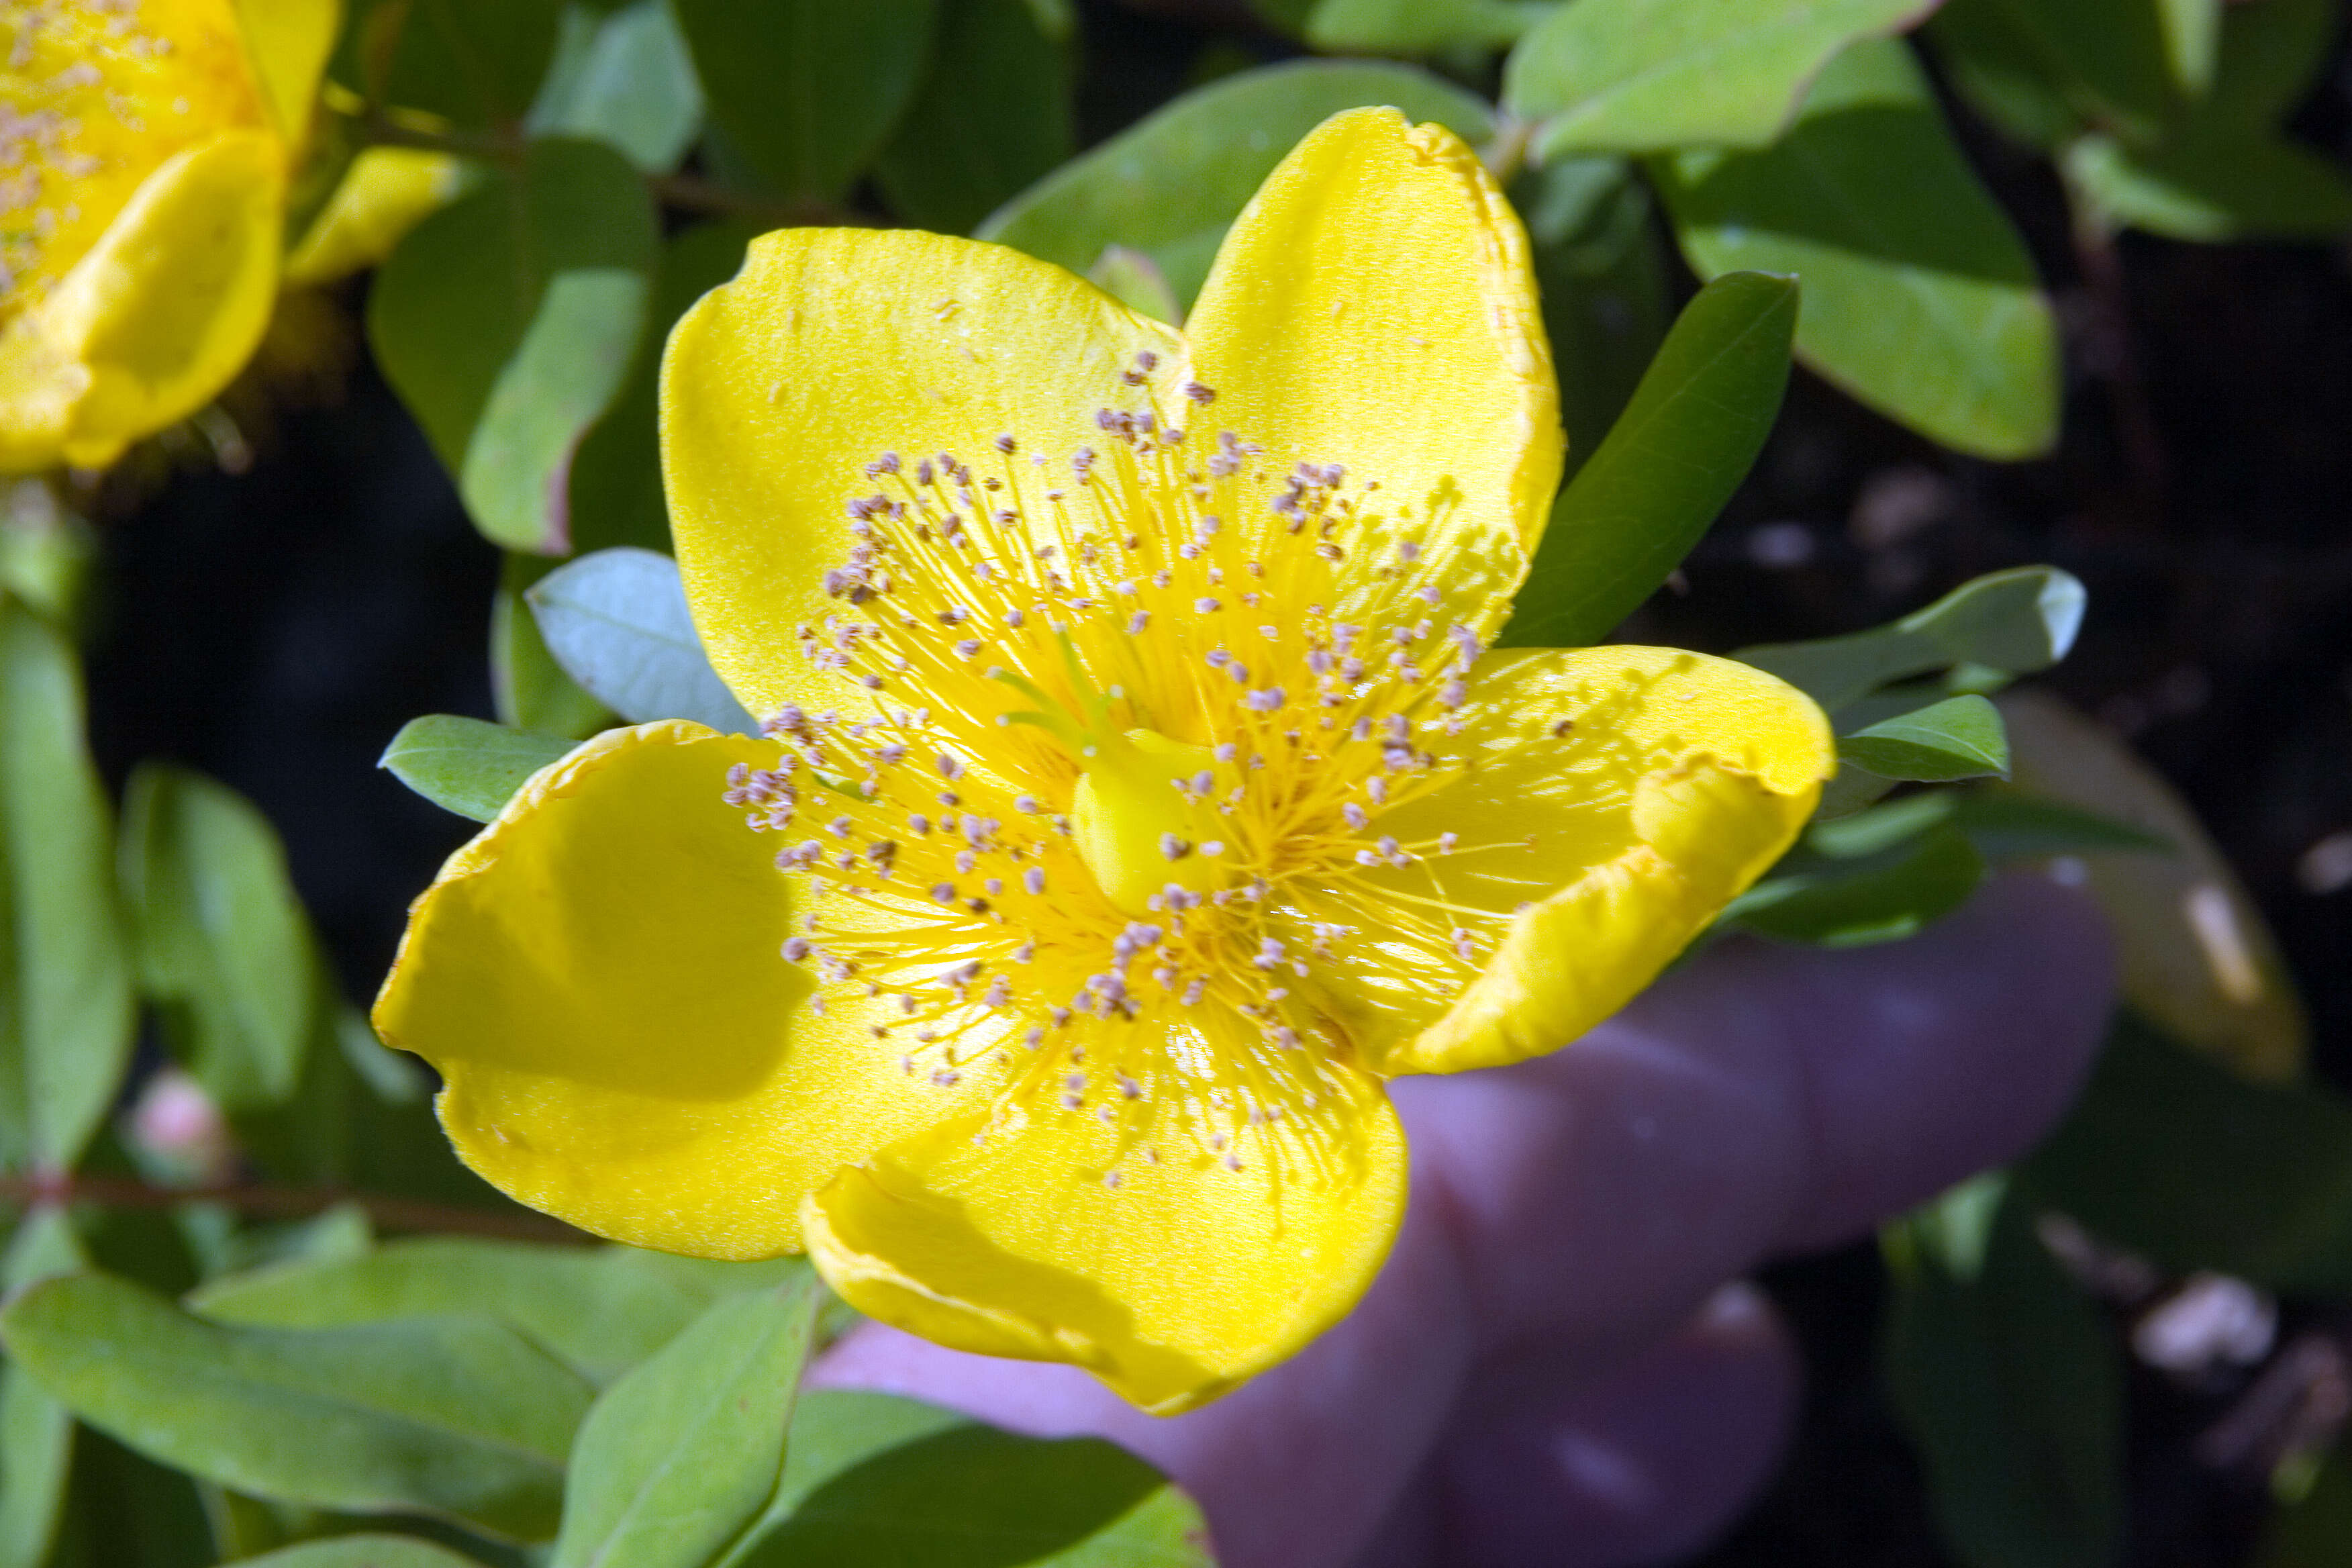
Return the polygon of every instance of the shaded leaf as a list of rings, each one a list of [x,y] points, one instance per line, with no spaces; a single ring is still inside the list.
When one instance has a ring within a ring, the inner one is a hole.
[[[184,1312],[137,1286],[103,1274],[51,1279],[19,1297],[0,1318],[10,1353],[77,1415],[158,1460],[243,1492],[352,1510],[414,1510],[463,1520],[499,1535],[540,1540],[555,1531],[564,1456],[592,1392],[571,1370],[492,1319],[446,1317],[307,1331],[226,1327]]]
[[[117,1091],[129,1057],[134,1024],[130,961],[110,862],[113,828],[104,792],[86,750],[83,686],[74,652],[56,628],[0,593],[0,1163],[58,1170],[74,1165]]]
[[[243,1561],[252,1568],[479,1568],[475,1560],[438,1545],[409,1536],[362,1534],[304,1542]]]
[[[468,0],[383,0],[367,14],[356,42],[371,99],[428,112],[463,128],[505,127],[519,124],[533,100],[556,46],[564,0],[500,0],[495,5]]]
[[[1825,709],[1836,712],[1887,682],[1964,663],[1980,664],[2017,675],[2046,668],[2066,655],[2079,628],[2087,596],[2078,579],[2054,567],[2015,568],[1973,579],[1922,609],[1885,626],[1845,637],[1790,644],[1751,646],[1733,656],[1802,689]]]
[[[45,1568],[63,1522],[74,1450],[75,1428],[72,1415],[19,1366],[0,1363],[0,1568]],[[5,1263],[0,1263],[0,1286],[12,1295],[39,1281],[86,1268],[86,1258],[65,1209],[45,1204],[27,1212],[9,1241]]]
[[[519,168],[493,172],[474,189],[417,225],[380,269],[368,303],[368,331],[378,363],[454,476],[477,525],[495,542],[517,550],[560,554],[568,547],[569,459],[578,440],[619,389],[644,327],[646,292],[656,246],[654,212],[640,174],[621,154],[596,142],[548,138],[530,143]]]
[[[1998,710],[1982,696],[1963,694],[1882,721],[1839,738],[1840,760],[1890,779],[1944,782],[1992,775],[2006,776],[2010,766],[2005,733]]]
[[[1960,94],[1985,117],[2017,139],[2052,149],[2087,128],[2105,127],[2141,141],[2156,134],[2174,88],[2162,0],[1948,0],[1927,28]]]
[[[2195,244],[2254,239],[2325,239],[2352,229],[2352,183],[2332,160],[2275,134],[2236,136],[2190,127],[2158,146],[2139,151],[2106,136],[2084,136],[2066,148],[2063,163],[2071,186],[2107,228],[2132,228]]]
[[[1069,53],[1063,42],[1047,34],[1028,0],[940,0],[930,68],[890,140],[876,159],[875,178],[895,211],[912,223],[943,233],[964,234],[998,206],[1068,159],[1074,148]]]
[[[1795,854],[1725,910],[1724,921],[1779,940],[1828,947],[1851,947],[1906,939],[1966,902],[1984,877],[1984,862],[1964,836],[1948,826],[1933,828],[1883,853],[1849,859],[1817,859]]]
[[[986,219],[975,233],[1083,274],[1112,243],[1141,250],[1160,268],[1180,303],[1190,309],[1226,229],[1265,177],[1301,138],[1332,114],[1364,105],[1395,105],[1415,121],[1434,121],[1474,143],[1492,134],[1491,113],[1481,100],[1433,76],[1408,67],[1364,62],[1303,61],[1237,73],[1186,94],[1045,177]]]
[[[1560,495],[1500,644],[1507,646],[1575,646],[1596,641],[1649,596],[1695,545],[1745,476],[1777,416],[1788,373],[1790,338],[1798,316],[1798,288],[1789,279],[1735,273],[1709,283],[1687,306],[1608,437]]]
[[[2043,1247],[2021,1194],[1990,1176],[1966,1184],[1914,1216],[1888,1227],[1885,1241],[1896,1287],[1882,1352],[1884,1373],[1896,1409],[1926,1463],[1936,1519],[1948,1548],[1966,1568],[2095,1568],[2116,1558],[2122,1537],[2123,1375],[2119,1351],[2106,1324]]]
[[[591,1248],[442,1237],[395,1241],[360,1259],[270,1269],[211,1282],[189,1298],[194,1308],[217,1321],[292,1329],[326,1328],[445,1313],[478,1313],[499,1318],[546,1346],[593,1384],[606,1384],[663,1345],[706,1309],[730,1295],[777,1286],[807,1274],[807,1263],[797,1258],[754,1264],[717,1263],[617,1247]]]
[[[790,200],[827,203],[839,197],[877,153],[910,101],[920,79],[934,24],[933,0],[865,0],[847,5],[834,0],[673,0],[705,91],[709,121],[723,133],[730,153],[774,194]]]
[[[2023,244],[1955,146],[1917,67],[1901,42],[1870,40],[1847,50],[1822,74],[1788,137],[1761,153],[1683,152],[1651,164],[1690,265],[1705,279],[1740,269],[1797,274],[1804,289],[1795,347],[1801,361],[1869,405],[1943,444],[1976,456],[2016,460],[2046,451],[2057,436],[2059,374],[2054,321]]]
[[[426,715],[404,724],[378,762],[415,792],[452,812],[484,824],[492,820],[530,775],[568,753],[573,742],[476,720],[450,715]]]
[[[1557,0],[1311,0],[1295,26],[1314,47],[1326,51],[1423,55],[1467,47],[1509,45],[1559,9]]]
[[[2011,788],[1970,791],[1961,797],[1952,818],[1989,860],[1999,861],[2103,853],[2173,854],[2177,848],[2171,840],[2105,814]]]
[[[222,784],[170,763],[147,763],[135,769],[126,788],[121,868],[125,900],[134,921],[142,985],[161,1011],[175,1050],[212,1100],[230,1112],[281,1103],[294,1093],[310,1036],[321,973],[309,920],[291,883],[277,832],[251,803]]]
[[[527,589],[554,568],[544,557],[508,553],[490,616],[490,675],[495,712],[500,723],[526,731],[579,740],[610,726],[616,716],[568,676],[548,650],[524,597]]]
[[[725,733],[758,733],[758,723],[735,699],[708,660],[694,626],[676,562],[655,552],[624,546],[597,552],[561,566],[528,591],[528,599],[550,653],[576,682],[633,723],[663,719],[691,719]]]
[[[793,1426],[783,1478],[769,1521],[745,1549],[723,1558],[720,1568],[834,1568],[851,1563],[919,1563],[929,1568],[1210,1568],[1203,1522],[1192,1503],[1144,1462],[1100,1439],[1039,1440],[990,1428],[947,1411],[884,1394],[816,1389],[803,1396]]]
[[[50,1568],[209,1568],[219,1560],[194,1484],[186,1475],[155,1463],[116,1442],[101,1431],[84,1426],[76,1432],[73,1472],[67,1515]]]
[[[635,0],[602,17],[576,4],[564,14],[562,42],[528,118],[528,129],[535,135],[570,136],[603,142],[650,174],[674,171],[694,139],[702,113],[701,90],[684,41],[666,0]]]
[[[1087,274],[1088,279],[1132,310],[1172,325],[1181,326],[1184,312],[1160,269],[1149,256],[1123,245],[1108,245]]]
[[[1582,152],[1653,153],[1696,146],[1760,148],[1780,138],[1810,85],[1832,58],[1855,41],[1906,30],[1933,7],[1935,0],[1580,0],[1558,7],[1513,50],[1505,72],[1504,103],[1532,124],[1531,149],[1539,159]]]
[[[569,1501],[551,1568],[703,1568],[760,1514],[778,1488],[799,1377],[810,1345],[819,1289],[811,1276],[777,1289],[725,1299],[604,1393],[583,1424],[572,1453]]]

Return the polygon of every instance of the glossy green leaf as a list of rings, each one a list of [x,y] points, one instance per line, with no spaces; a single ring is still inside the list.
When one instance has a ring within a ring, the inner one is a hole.
[[[876,161],[875,177],[894,211],[911,223],[940,232],[961,234],[1068,158],[1074,150],[1069,50],[1045,31],[1028,0],[940,0],[930,67],[898,127]]]
[[[668,551],[671,542],[658,447],[658,374],[661,351],[672,324],[702,295],[734,275],[758,226],[743,220],[697,225],[671,237],[663,248],[655,279],[649,324],[625,386],[577,450],[571,468],[571,543],[580,553],[625,545]]]
[[[670,556],[623,546],[570,562],[537,583],[526,595],[549,651],[574,681],[632,723],[664,719],[689,719],[727,733],[758,733],[758,723],[739,703],[707,659],[693,623],[677,567]]]
[[[981,238],[998,241],[1083,274],[1113,243],[1141,250],[1159,266],[1180,303],[1190,309],[1226,229],[1265,177],[1300,139],[1332,114],[1363,105],[1394,105],[1415,121],[1436,121],[1475,144],[1492,134],[1491,112],[1480,100],[1425,72],[1408,67],[1364,62],[1304,61],[1240,72],[1188,93],[1047,176],[990,216],[976,232]]]
[[[2063,802],[2012,789],[1987,789],[1969,792],[1961,797],[1952,818],[1989,860],[2002,861],[2100,853],[2176,854],[2178,847],[2167,838],[2116,819]]]
[[[2020,140],[2053,148],[2086,127],[2102,126],[2139,140],[2155,135],[2176,88],[2163,0],[1948,0],[1927,28],[1959,92],[1986,117]]]
[[[241,1561],[249,1568],[480,1568],[476,1560],[416,1537],[365,1533],[304,1542]]]
[[[770,1288],[806,1276],[808,1265],[798,1258],[752,1264],[717,1263],[617,1247],[591,1248],[441,1237],[394,1241],[355,1261],[278,1268],[214,1281],[189,1298],[195,1310],[224,1322],[294,1329],[326,1328],[442,1313],[476,1313],[498,1318],[528,1334],[601,1386],[657,1350],[710,1305],[733,1294]]]
[[[293,1094],[310,1041],[320,978],[314,937],[288,873],[282,845],[267,818],[240,795],[217,782],[172,764],[151,763],[135,769],[126,789],[121,862],[123,894],[135,928],[142,987],[160,1009],[175,1050],[215,1101],[231,1111],[273,1106]]]
[[[130,962],[110,863],[113,823],[84,740],[85,704],[78,661],[60,632],[5,595],[0,595],[0,1164],[56,1170],[73,1165],[117,1092],[131,1048],[134,1022]]]
[[[2089,1083],[2066,1120],[2021,1168],[2039,1194],[2104,1239],[2179,1272],[2211,1268],[2273,1289],[2335,1295],[2352,1291],[2352,1102],[2332,1089],[2304,1083],[2257,1084],[2210,1057],[2179,1045],[2127,1012],[2119,1016]]]
[[[1880,854],[1848,859],[1825,859],[1797,853],[1726,910],[1724,921],[1770,938],[1811,945],[1843,948],[1907,939],[1967,901],[1985,876],[1983,860],[1963,835],[1949,827],[1937,827]]]
[[[1423,55],[1467,47],[1506,46],[1514,43],[1559,8],[1558,0],[1313,0],[1296,25],[1307,42],[1322,51]]]
[[[567,753],[574,742],[467,718],[436,714],[412,720],[397,732],[378,763],[414,791],[453,813],[484,823],[493,820],[514,793],[531,774]]]
[[[1841,761],[1887,778],[1929,782],[1947,782],[1993,775],[2006,777],[2009,766],[2005,731],[1998,710],[1982,696],[1966,695],[1948,699],[1841,736],[1837,744]]]
[[[2122,1531],[2123,1370],[2113,1331],[2042,1245],[2031,1206],[1995,1177],[1969,1183],[1920,1214],[1890,1226],[1885,1240],[1896,1287],[1883,1346],[1884,1376],[1894,1404],[1925,1461],[1935,1515],[1946,1545],[1964,1568],[2099,1568],[2118,1556]]]
[[[488,1318],[441,1317],[310,1331],[226,1327],[186,1313],[137,1286],[108,1275],[86,1274],[50,1280],[20,1296],[0,1318],[10,1353],[78,1415],[160,1461],[245,1492],[349,1510],[411,1510],[464,1521],[499,1535],[534,1541],[555,1532],[566,1451],[593,1392],[572,1370],[505,1325]]]
[[[1144,1462],[1099,1439],[1039,1440],[993,1429],[943,1410],[885,1394],[818,1390],[803,1396],[792,1430],[782,1481],[770,1518],[745,1549],[722,1559],[719,1568],[837,1568],[849,1563],[917,1563],[931,1568],[1212,1568],[1205,1528],[1196,1506]]]
[[[1565,479],[1572,479],[1597,450],[1650,366],[1673,321],[1667,255],[1657,231],[1654,205],[1647,188],[1622,158],[1566,158],[1521,174],[1508,192],[1528,232],[1543,319],[1559,375],[1560,413],[1568,439]]]
[[[1808,88],[1831,59],[1856,40],[1902,32],[1931,9],[1935,0],[1580,0],[1559,7],[1512,50],[1505,75],[1504,103],[1532,126],[1530,150],[1541,159],[1590,151],[1639,153],[1697,147],[1764,148],[1785,132]]]
[[[1124,246],[1108,245],[1087,273],[1087,279],[1132,310],[1170,324],[1181,326],[1184,312],[1156,263],[1148,255]]]
[[[1836,712],[1887,682],[1967,662],[2023,675],[2048,668],[2065,656],[2079,629],[2087,596],[2079,580],[2054,567],[2015,568],[1974,579],[1924,608],[1890,625],[1843,637],[1746,647],[1733,656],[1802,689],[1825,709]]]
[[[75,1430],[72,1415],[19,1366],[0,1363],[0,1568],[46,1568],[63,1521],[73,1457]],[[0,1284],[11,1295],[40,1281],[86,1268],[86,1259],[68,1216],[61,1207],[45,1205],[27,1212],[9,1241],[5,1262],[0,1262]]]
[[[1927,790],[1826,819],[1818,816],[1803,836],[1804,847],[1815,854],[1833,859],[1853,859],[1877,855],[1955,818],[1964,796],[1954,790]]]
[[[805,1276],[783,1287],[723,1300],[602,1394],[580,1430],[571,1464],[569,1501],[551,1568],[703,1568],[758,1518],[778,1489],[799,1377],[809,1349],[820,1287]]]
[[[620,153],[597,142],[549,138],[530,142],[520,168],[499,171],[413,229],[379,271],[369,300],[367,330],[378,362],[453,475],[478,528],[509,549],[559,554],[568,548],[569,463],[574,446],[619,390],[645,325],[646,293],[657,247],[654,212],[640,174]]]
[[[1694,546],[1743,479],[1774,423],[1787,380],[1790,335],[1798,317],[1798,288],[1790,279],[1734,273],[1708,284],[1686,307],[1606,440],[1561,493],[1501,642],[1505,646],[1573,646],[1595,642],[1648,597]]]
[[[523,595],[554,565],[541,556],[508,553],[490,614],[490,675],[494,706],[499,723],[547,735],[581,739],[611,726],[616,720],[611,710],[571,679],[548,650]]]
[[[427,111],[465,129],[516,127],[527,112],[554,52],[565,0],[383,0],[364,17],[357,45],[373,99],[407,109]]]
[[[2057,437],[2059,369],[2054,320],[2021,238],[1965,163],[1906,46],[1883,39],[1854,46],[1822,72],[1787,138],[1759,153],[1684,152],[1652,163],[1685,257],[1704,279],[1742,269],[1798,275],[1804,289],[1796,338],[1797,357],[1862,401],[1937,442],[1976,456],[2015,460],[2045,452]]]
[[[878,152],[913,98],[926,61],[934,25],[934,0],[862,0],[851,5],[834,0],[672,0],[706,94],[709,121],[723,136],[731,154],[775,195],[790,200],[822,203],[838,199]]]
[[[664,174],[676,170],[701,123],[702,98],[690,57],[666,0],[634,0],[603,17],[576,3],[564,14],[562,41],[526,123],[532,133],[603,141],[647,173]]]

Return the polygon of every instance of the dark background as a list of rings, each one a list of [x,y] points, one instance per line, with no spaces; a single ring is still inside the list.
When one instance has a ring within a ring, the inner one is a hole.
[[[1982,571],[2046,560],[2078,574],[2092,592],[2083,638],[2053,684],[2129,735],[2195,805],[2273,923],[2309,1004],[2318,1071],[2352,1088],[2352,889],[2315,892],[2296,874],[2310,846],[2352,820],[2352,297],[2341,248],[2191,246],[2126,237],[2111,275],[2075,254],[2054,176],[1953,110],[1979,168],[2032,242],[2067,324],[2069,382],[2064,444],[2050,460],[2004,467],[1959,458],[1874,416],[1801,371],[1759,468],[1685,568],[1685,591],[1663,593],[1626,635],[1711,650],[1857,629],[1906,611]],[[89,670],[94,746],[113,783],[140,757],[171,757],[213,773],[251,795],[281,829],[299,883],[355,998],[365,1000],[388,961],[406,903],[471,827],[413,796],[373,763],[402,721],[429,710],[489,716],[485,628],[498,559],[472,531],[425,443],[363,361],[323,405],[280,410],[253,431],[258,459],[240,477],[192,468],[100,500],[103,554]],[[1864,1246],[1775,1268],[1767,1279],[1803,1335],[1814,1377],[1804,1428],[1780,1484],[1711,1564],[1940,1563],[1917,1473],[1871,1377],[1879,1279],[1874,1249]],[[2254,1482],[2200,1468],[2189,1445],[2234,1391],[2187,1394],[2142,1374],[2133,1388],[2133,1564],[2220,1563],[2242,1558],[2263,1504]],[[1080,121],[1089,142],[1129,123],[1221,61],[1286,52],[1265,35],[1097,3],[1085,5]],[[2295,129],[2337,157],[2352,154],[2352,77],[2339,43],[2336,65]]]

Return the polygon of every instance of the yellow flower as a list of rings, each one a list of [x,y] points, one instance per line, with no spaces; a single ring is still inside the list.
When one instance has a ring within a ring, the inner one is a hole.
[[[336,0],[0,0],[0,472],[110,463],[129,444],[195,412],[239,371],[264,333],[279,280],[288,185],[310,127],[320,74],[338,22]],[[329,211],[381,204],[379,186],[413,196],[415,170],[365,153]]]
[[[1560,465],[1556,390],[1518,223],[1473,154],[1446,132],[1372,110],[1332,119],[1292,153],[1234,226],[1182,335],[1010,249],[919,233],[800,229],[773,234],[675,331],[665,363],[664,456],[681,568],[709,652],[767,734],[729,738],[681,721],[607,732],[538,775],[421,898],[376,1014],[385,1036],[438,1065],[443,1121],[466,1161],[511,1194],[605,1236],[675,1251],[751,1258],[803,1247],[856,1308],[950,1346],[1081,1364],[1150,1411],[1191,1409],[1294,1352],[1347,1311],[1381,1265],[1405,1201],[1406,1152],[1382,1079],[1507,1063],[1559,1047],[1622,1005],[1790,842],[1832,763],[1824,721],[1792,688],[1730,661],[1653,647],[1486,653],[1544,522]]]

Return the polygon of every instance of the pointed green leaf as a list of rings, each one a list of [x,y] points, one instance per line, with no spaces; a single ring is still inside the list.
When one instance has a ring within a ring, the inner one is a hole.
[[[415,1537],[364,1533],[305,1542],[241,1561],[246,1568],[480,1568],[476,1560]]]
[[[565,1455],[592,1395],[585,1382],[530,1341],[494,1320],[448,1316],[311,1331],[227,1327],[188,1314],[130,1282],[97,1273],[51,1279],[19,1297],[0,1318],[9,1353],[79,1416],[162,1462],[251,1494],[350,1510],[412,1510],[464,1521],[501,1536],[537,1541],[555,1532]]]
[[[2006,776],[2009,766],[2005,731],[1999,712],[1986,698],[1973,694],[1950,698],[1841,736],[1838,746],[1841,761],[1891,779],[1945,782],[1991,775]]]
[[[1780,138],[1812,80],[1835,56],[1855,41],[1906,31],[1931,9],[1935,0],[1580,0],[1559,6],[1512,51],[1505,72],[1504,104],[1533,125],[1531,150],[1543,160],[1581,152],[1654,153],[1690,147],[1761,148]]]
[[[541,580],[526,595],[549,651],[574,681],[632,723],[671,719],[691,719],[725,733],[757,733],[758,726],[710,665],[695,628],[677,566],[668,555],[622,546],[570,562]]]
[[[1984,862],[1962,834],[1948,826],[1937,826],[1882,853],[1852,859],[1823,859],[1797,853],[1725,910],[1724,921],[1779,940],[1827,947],[1851,947],[1906,939],[1965,903],[1984,878]]]
[[[943,233],[961,234],[1069,157],[1075,146],[1070,61],[1066,44],[1046,34],[1028,0],[940,0],[932,63],[901,122],[876,162],[876,179],[895,212],[912,223]]]
[[[0,1163],[59,1171],[75,1163],[117,1092],[131,1046],[134,1016],[123,923],[109,865],[113,830],[106,798],[86,748],[82,680],[72,649],[54,626],[0,593]]]
[[[2057,437],[2059,376],[2055,322],[2022,241],[1962,158],[1909,51],[1898,41],[1867,41],[1846,51],[1821,75],[1789,136],[1766,151],[1742,153],[1685,151],[1651,164],[1688,261],[1704,279],[1739,269],[1796,274],[1804,290],[1795,344],[1799,359],[1864,402],[1929,437],[1972,455],[2014,460],[2045,452]]]
[[[1746,647],[1733,656],[1798,686],[1832,712],[1844,708],[1885,683],[1964,663],[1977,663],[2018,675],[2046,668],[2065,656],[2080,626],[2087,595],[2079,580],[2054,567],[2016,568],[1974,579],[1923,609],[1885,626],[1842,637]]]
[[[604,1384],[656,1351],[715,1302],[743,1291],[774,1288],[806,1276],[809,1265],[800,1258],[740,1265],[674,1257],[620,1247],[591,1248],[440,1237],[394,1241],[359,1259],[267,1269],[213,1281],[190,1297],[191,1305],[208,1317],[224,1322],[296,1329],[336,1327],[440,1313],[479,1313],[504,1321],[551,1350],[593,1383]]]
[[[1140,249],[1160,267],[1180,303],[1190,308],[1227,228],[1269,173],[1301,138],[1332,114],[1364,105],[1394,105],[1413,121],[1437,121],[1475,144],[1492,134],[1492,113],[1480,100],[1426,72],[1402,66],[1364,62],[1302,61],[1237,73],[1186,94],[1048,175],[990,216],[975,233],[1083,274],[1112,243]]]
[[[1575,646],[1596,641],[1647,598],[1690,551],[1746,475],[1777,416],[1788,373],[1790,339],[1798,317],[1798,289],[1790,279],[1742,273],[1716,279],[1687,305],[1609,437],[1560,495],[1501,643],[1505,646]]]
[[[673,0],[705,91],[709,120],[735,158],[776,195],[794,201],[829,202],[839,198],[867,165],[907,109],[920,79],[934,24],[933,0]]]
[[[675,170],[693,140],[702,117],[702,93],[683,38],[665,0],[635,0],[602,17],[576,4],[565,12],[562,40],[526,122],[531,134],[576,137],[608,143],[646,173],[665,174]]]
[[[73,1415],[18,1366],[0,1364],[0,1568],[46,1568],[64,1518],[74,1448]],[[0,1263],[0,1284],[10,1295],[48,1278],[77,1272],[88,1263],[66,1210],[44,1204],[27,1213],[8,1243],[5,1263]]]
[[[415,792],[452,812],[478,822],[491,822],[530,775],[568,753],[575,742],[458,716],[431,714],[408,721],[395,735],[378,763]]]
[[[580,1430],[572,1458],[569,1500],[551,1568],[702,1568],[740,1536],[769,1502],[779,1483],[795,1394],[810,1343],[819,1289],[805,1276],[774,1289],[725,1299],[600,1395]]]

